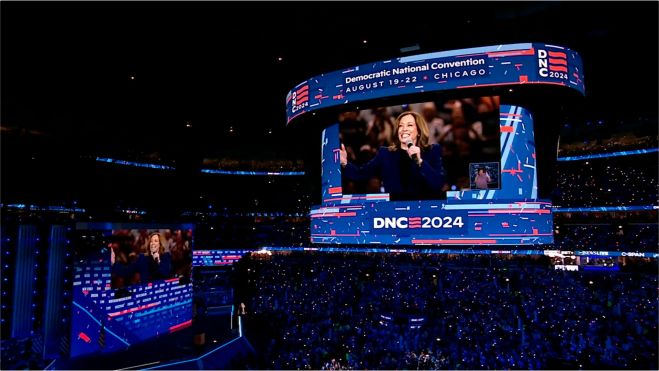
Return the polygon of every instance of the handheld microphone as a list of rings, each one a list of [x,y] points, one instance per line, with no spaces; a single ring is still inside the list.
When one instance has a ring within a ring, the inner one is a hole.
[[[419,164],[420,166],[420,160],[417,154],[413,154],[412,157],[412,158],[418,166]],[[408,147],[408,149],[414,145],[413,141],[408,137],[405,142]]]

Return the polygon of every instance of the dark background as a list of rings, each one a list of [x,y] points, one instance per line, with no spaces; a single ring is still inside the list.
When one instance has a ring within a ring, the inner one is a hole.
[[[657,88],[658,2],[257,2],[2,2],[2,63],[2,202],[74,202],[103,209],[120,202],[155,208],[164,201],[170,205],[191,205],[210,195],[263,190],[261,182],[253,180],[209,183],[198,173],[204,158],[304,160],[305,167],[316,166],[320,146],[318,132],[306,127],[285,127],[285,96],[292,87],[309,77],[350,66],[413,54],[506,43],[537,42],[560,45],[576,50],[583,58],[587,95],[578,108],[577,120],[644,120],[657,125]],[[102,175],[93,159],[99,156],[175,165],[176,169],[154,183],[148,178],[149,170],[136,169],[125,174]],[[418,44],[419,50],[403,53],[400,49]],[[216,196],[217,204],[232,200]],[[305,180],[313,186],[319,179]]]

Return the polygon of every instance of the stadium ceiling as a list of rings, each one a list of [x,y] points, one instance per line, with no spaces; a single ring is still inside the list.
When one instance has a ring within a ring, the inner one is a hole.
[[[40,3],[24,2],[2,2],[2,133],[53,139],[73,151],[86,152],[98,146],[121,150],[154,151],[193,151],[202,157],[209,148],[216,154],[230,155],[238,143],[248,153],[286,138],[284,98],[289,89],[306,78],[345,67],[418,53],[518,42],[541,42],[567,46],[583,56],[587,93],[594,110],[624,110],[633,107],[635,115],[657,115],[657,2],[599,2],[595,13],[592,3],[554,2],[363,2],[359,3],[331,2],[322,5],[299,2],[245,2],[99,2]]]

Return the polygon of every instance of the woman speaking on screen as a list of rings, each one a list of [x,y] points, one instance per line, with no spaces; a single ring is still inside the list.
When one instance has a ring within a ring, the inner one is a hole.
[[[386,147],[381,147],[373,159],[361,166],[348,163],[345,146],[341,143],[340,156],[340,162],[343,169],[342,173],[345,178],[352,180],[367,180],[373,177],[377,177],[381,179],[384,192],[389,193],[391,200],[407,200],[438,199],[443,198],[442,190],[445,180],[445,175],[441,155],[442,151],[439,144],[428,145],[428,126],[424,118],[418,113],[411,111],[402,112],[397,118],[394,127],[393,145]]]

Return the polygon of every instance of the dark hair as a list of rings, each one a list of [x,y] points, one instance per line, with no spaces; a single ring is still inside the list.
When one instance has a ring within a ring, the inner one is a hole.
[[[158,236],[159,238],[159,252],[157,253],[162,254],[161,255],[165,253],[165,249],[163,243],[163,238],[159,232],[153,232],[148,235],[147,244],[146,255],[151,255],[150,245],[152,236]]]
[[[417,145],[423,149],[429,147],[429,131],[428,126],[425,120],[422,115],[413,111],[405,111],[398,116],[395,123],[394,127],[393,138],[393,143],[388,147],[390,151],[394,151],[398,149],[401,144],[398,137],[398,132],[401,119],[406,116],[410,115],[414,117],[417,129],[418,135],[418,141]]]

